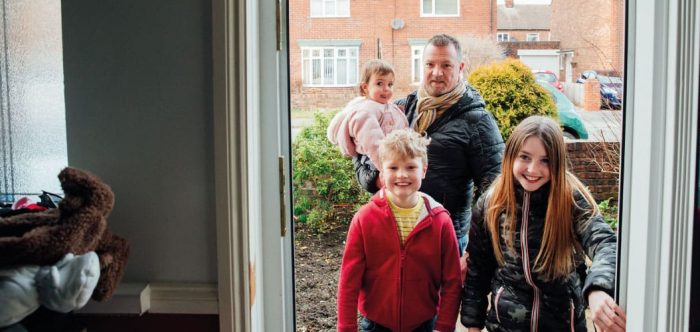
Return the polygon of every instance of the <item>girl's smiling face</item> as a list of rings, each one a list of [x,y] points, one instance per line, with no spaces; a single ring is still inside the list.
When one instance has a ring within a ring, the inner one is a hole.
[[[550,178],[549,160],[544,146],[540,138],[535,136],[531,136],[525,140],[513,163],[513,175],[516,180],[525,190],[530,192],[538,190],[541,186],[549,182]]]

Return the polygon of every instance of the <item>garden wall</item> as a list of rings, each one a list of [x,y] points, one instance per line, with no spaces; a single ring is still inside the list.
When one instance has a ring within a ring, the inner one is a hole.
[[[610,200],[617,202],[619,190],[619,161],[620,151],[619,142],[597,142],[575,141],[573,142],[567,142],[568,157],[570,162],[570,170],[587,186],[597,201],[613,198]]]

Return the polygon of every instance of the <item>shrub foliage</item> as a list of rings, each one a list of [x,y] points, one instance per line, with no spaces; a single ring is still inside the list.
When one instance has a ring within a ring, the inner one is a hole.
[[[370,195],[357,184],[351,159],[342,156],[337,147],[331,144],[326,137],[326,129],[333,113],[315,113],[313,125],[303,129],[295,139],[292,147],[293,151],[293,190],[294,214],[299,222],[305,223],[315,232],[324,233],[349,224],[353,214],[360,205],[368,201]]]
[[[469,75],[468,80],[480,93],[485,101],[486,107],[495,117],[504,139],[508,138],[514,127],[527,117],[533,115],[544,115],[557,119],[556,105],[547,91],[537,83],[530,69],[519,60],[509,58],[502,61],[478,67]]]

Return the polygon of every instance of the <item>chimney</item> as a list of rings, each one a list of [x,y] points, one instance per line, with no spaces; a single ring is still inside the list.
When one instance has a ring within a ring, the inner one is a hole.
[[[513,1],[515,0],[505,0],[505,7],[508,8],[513,8]]]

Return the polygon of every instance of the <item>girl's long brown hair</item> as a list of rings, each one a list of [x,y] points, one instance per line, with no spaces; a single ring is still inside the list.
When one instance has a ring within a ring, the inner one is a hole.
[[[514,238],[516,223],[516,202],[515,189],[516,183],[513,174],[513,165],[526,139],[533,137],[539,138],[543,144],[549,161],[550,181],[550,189],[541,246],[534,264],[534,269],[545,281],[567,276],[575,268],[574,248],[578,243],[573,227],[574,200],[573,193],[579,191],[588,202],[592,213],[597,213],[597,205],[586,187],[571,173],[567,169],[566,160],[566,147],[560,127],[550,118],[539,116],[532,116],[522,121],[514,130],[506,143],[501,174],[493,183],[485,215],[485,221],[491,236],[491,241],[495,256],[500,265],[504,265],[504,258],[499,239],[502,230],[506,236],[505,240],[509,250],[514,252]],[[501,215],[505,215],[505,220],[501,220]]]

